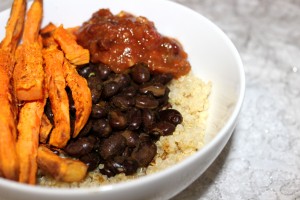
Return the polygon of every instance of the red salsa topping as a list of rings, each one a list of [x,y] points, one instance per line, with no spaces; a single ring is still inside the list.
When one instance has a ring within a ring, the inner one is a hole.
[[[183,49],[180,43],[174,39],[163,36],[157,32],[153,22],[149,21],[144,17],[136,17],[128,13],[122,12],[117,15],[113,15],[108,9],[101,9],[93,14],[92,18],[81,26],[77,33],[77,39],[79,44],[90,50],[91,58],[91,62],[96,63],[103,63],[109,66],[115,73],[120,73],[138,63],[146,63],[152,72],[170,73],[176,78],[186,74],[190,71],[191,67],[187,59],[187,54]]]

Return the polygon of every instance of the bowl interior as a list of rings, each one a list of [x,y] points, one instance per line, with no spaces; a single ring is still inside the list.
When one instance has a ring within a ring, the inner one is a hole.
[[[214,140],[221,139],[223,134],[227,134],[228,127],[234,123],[238,115],[243,100],[245,84],[244,73],[241,60],[237,51],[234,46],[221,30],[208,20],[202,16],[182,6],[168,1],[160,0],[145,1],[135,0],[127,0],[125,4],[123,0],[103,0],[99,1],[93,0],[85,0],[84,3],[79,0],[44,0],[44,10],[43,26],[51,22],[57,25],[63,24],[66,28],[80,25],[85,21],[89,19],[94,12],[101,8],[108,8],[115,14],[123,10],[127,11],[138,16],[144,16],[154,22],[159,32],[170,37],[176,38],[180,41],[187,52],[191,63],[193,72],[198,75],[201,79],[212,82],[212,92],[210,98],[210,104],[209,117],[207,125],[206,144],[214,143]],[[4,24],[6,24],[9,14],[8,9],[0,14],[0,38],[4,38]],[[6,180],[0,179],[0,185],[5,185]],[[18,185],[10,182],[14,187]]]

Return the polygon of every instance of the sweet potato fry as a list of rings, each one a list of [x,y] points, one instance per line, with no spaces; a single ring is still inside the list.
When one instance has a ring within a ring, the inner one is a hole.
[[[17,61],[15,66],[14,75],[13,75],[15,91],[18,99],[26,101],[39,100],[44,98],[44,90],[43,86],[44,78],[43,63],[41,50],[41,46],[39,42],[39,30],[42,17],[42,11],[43,9],[42,0],[35,0],[29,10],[27,16],[24,27],[23,40],[23,44],[18,47],[16,54]]]
[[[72,92],[72,96],[73,98],[76,111],[76,116],[74,130],[72,137],[75,138],[79,133],[86,123],[89,117],[91,110],[92,104],[91,93],[86,80],[77,73],[75,66],[71,64],[65,59],[64,65],[63,66],[65,74],[66,80],[67,85],[68,85]]]
[[[31,6],[29,12],[28,10],[26,21],[24,27],[23,39],[23,43],[33,43],[37,41],[38,41],[39,34],[40,28],[41,23],[43,14],[43,0],[34,0],[33,4]]]
[[[56,30],[57,26],[55,25],[51,22],[49,23],[44,27],[40,30],[40,34],[43,35],[45,35],[50,34]]]
[[[1,47],[3,49],[8,48],[13,54],[20,39],[23,28],[23,24],[25,19],[26,6],[27,4],[26,0],[14,0],[11,11],[10,17],[7,23],[6,28],[6,35],[0,45],[0,49]]]
[[[88,50],[83,48],[79,45],[77,44],[76,40],[73,35],[61,26],[59,26],[54,32],[53,36],[54,38],[58,43],[64,52],[66,57],[70,62],[71,63],[75,65],[82,65],[88,63],[90,58],[89,52]]]
[[[80,26],[76,26],[74,27],[70,27],[65,29],[73,36],[74,40],[78,39],[76,37],[76,32],[79,30]]]
[[[53,37],[53,33],[56,29],[57,28],[53,23],[49,23],[49,24],[44,27],[44,28],[40,30],[40,34],[42,37],[42,43],[44,48],[49,48],[47,47],[53,46],[58,47],[58,45],[54,38]]]
[[[41,120],[41,124],[39,136],[39,142],[41,143],[45,143],[43,144],[47,143],[47,141],[49,137],[51,131],[53,127],[53,126],[50,121],[44,113]]]
[[[49,144],[59,148],[63,148],[66,144],[70,138],[70,124],[69,107],[69,103],[67,94],[65,90],[66,85],[65,80],[63,69],[64,56],[62,51],[59,50],[55,47],[51,48],[51,47],[44,50],[43,53],[45,64],[46,79],[49,80],[48,91],[49,97],[51,104],[52,111],[54,115],[54,127],[51,133],[50,137]]]
[[[16,151],[16,123],[15,119],[16,113],[16,109],[13,104],[14,104],[13,100],[12,89],[9,84],[11,79],[9,74],[11,73],[9,69],[12,68],[14,62],[12,61],[14,60],[11,53],[6,51],[0,50],[0,85],[1,83],[0,92],[0,102],[1,106],[0,117],[0,170],[5,178],[11,179],[16,181],[18,177],[18,161]]]
[[[14,90],[10,83],[12,80],[12,75],[14,68],[15,61],[14,54],[16,46],[20,40],[21,32],[23,28],[23,24],[25,16],[26,6],[26,1],[22,0],[14,0],[10,16],[6,28],[6,36],[2,41],[0,45],[0,103],[1,107],[0,114],[0,176],[10,179],[14,180],[18,179],[19,164],[16,149],[16,141],[17,137],[16,128],[16,122],[17,110],[15,102]]]
[[[27,17],[25,23],[23,37],[23,44],[19,46],[16,51],[16,58],[17,60],[14,71],[13,76],[15,90],[18,100],[24,101],[24,105],[21,107],[19,115],[19,121],[17,127],[18,132],[17,149],[17,153],[20,163],[19,182],[32,184],[36,183],[37,164],[36,161],[37,151],[39,143],[39,132],[41,124],[41,120],[43,113],[46,100],[46,88],[44,88],[44,76],[42,52],[42,47],[39,32],[43,9],[42,0],[34,0],[27,14]]]
[[[45,100],[36,101],[28,102],[21,108],[19,115],[19,122],[17,127],[18,131],[17,151],[20,163],[20,167],[19,182],[32,184],[36,184],[36,179],[37,165],[36,161],[37,151],[39,143],[39,132],[41,123],[41,119],[44,110]]]
[[[55,154],[45,146],[39,146],[38,151],[37,162],[40,169],[45,173],[49,174],[57,180],[59,181],[70,182],[78,182],[84,179],[86,175],[88,166],[86,165],[80,161],[67,158],[62,158]]]
[[[43,99],[44,97],[44,90],[43,85],[44,79],[43,62],[40,44],[37,42],[27,44],[23,44],[17,48],[16,55],[17,62],[15,68],[13,77],[14,79],[14,84],[17,97],[19,100],[28,101]]]

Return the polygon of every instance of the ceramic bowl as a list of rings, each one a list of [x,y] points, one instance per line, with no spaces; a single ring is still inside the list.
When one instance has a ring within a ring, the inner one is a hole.
[[[126,182],[110,185],[100,186],[96,188],[64,189],[55,189],[21,184],[0,178],[0,199],[10,199],[51,200],[55,199],[74,200],[87,199],[91,200],[118,199],[127,200],[154,199],[169,199],[177,194],[189,185],[202,174],[220,153],[230,137],[236,125],[239,113],[243,102],[245,86],[245,80],[243,66],[238,52],[228,37],[214,24],[210,20],[188,8],[173,2],[164,0],[84,0],[44,0],[44,13],[43,26],[50,22],[57,24],[62,24],[66,27],[77,26],[89,19],[93,12],[101,8],[109,8],[115,15],[123,9],[137,16],[144,16],[154,22],[159,32],[165,35],[176,38],[180,41],[188,54],[192,69],[201,79],[212,82],[212,92],[210,98],[209,118],[207,123],[206,144],[202,149],[178,164],[157,173]],[[0,13],[0,38],[4,37],[4,26],[9,15],[9,9]]]

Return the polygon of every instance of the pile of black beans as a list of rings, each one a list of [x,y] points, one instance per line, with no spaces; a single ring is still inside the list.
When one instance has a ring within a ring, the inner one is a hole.
[[[91,64],[81,67],[77,72],[86,79],[92,95],[92,111],[89,120],[77,138],[70,140],[64,150],[67,155],[78,158],[89,166],[89,170],[91,171],[97,168],[99,164],[103,164],[104,167],[100,169],[101,173],[110,177],[122,172],[128,175],[132,175],[141,167],[146,167],[150,164],[157,152],[157,147],[155,143],[161,136],[171,135],[175,130],[176,126],[182,122],[182,115],[176,110],[172,108],[169,102],[169,89],[166,85],[174,78],[169,74],[151,74],[146,64],[140,63],[132,67],[124,73],[117,74],[111,71],[109,67],[103,64]],[[69,96],[71,121],[75,120],[75,107],[71,96],[71,92],[67,90]]]

